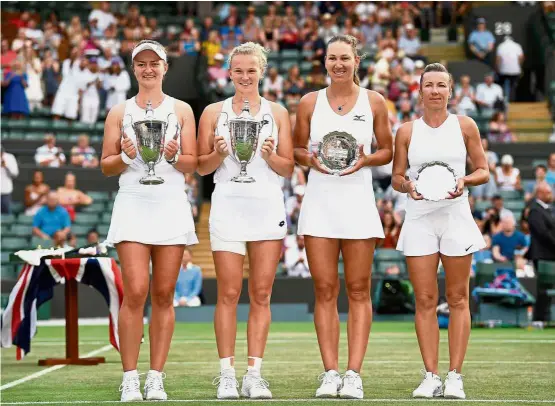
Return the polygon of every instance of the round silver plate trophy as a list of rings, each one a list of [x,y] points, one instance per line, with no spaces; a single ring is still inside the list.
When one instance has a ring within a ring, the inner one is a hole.
[[[169,124],[169,117],[176,114],[170,113],[165,121],[154,118],[154,112],[151,101],[148,100],[144,119],[134,123],[130,114],[126,114],[131,118],[130,124],[123,126],[123,132],[126,127],[132,127],[136,137],[138,153],[147,167],[147,174],[138,181],[145,185],[158,185],[164,183],[164,179],[155,174],[154,167],[162,160],[166,134]],[[173,138],[177,140],[180,131],[178,123],[176,125],[176,133]]]
[[[355,138],[349,133],[338,131],[333,131],[324,136],[322,141],[318,145],[318,159],[320,163],[330,174],[338,176],[344,171],[354,166],[359,158],[359,147]]]
[[[455,172],[448,164],[440,161],[433,161],[423,165],[418,169],[415,184],[416,191],[426,200],[433,201],[438,201],[446,199],[449,195],[448,192],[454,192],[456,189],[457,180]]]
[[[270,134],[273,134],[273,128],[274,122],[271,114],[265,114],[260,122],[250,115],[250,106],[248,100],[245,100],[241,114],[237,118],[229,120],[227,112],[220,113],[226,116],[226,120],[223,125],[229,127],[229,131],[232,151],[231,157],[237,161],[241,165],[240,173],[231,179],[233,182],[242,183],[251,183],[256,182],[254,178],[247,174],[246,167],[254,158],[257,150],[259,135],[264,125],[269,124],[271,119],[272,125],[272,129]],[[267,115],[269,120],[264,119]]]

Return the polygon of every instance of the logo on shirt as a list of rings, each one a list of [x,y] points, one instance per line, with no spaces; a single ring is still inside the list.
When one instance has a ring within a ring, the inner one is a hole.
[[[354,115],[353,121],[360,121],[365,122],[364,115]]]
[[[285,221],[281,221],[279,224],[280,227],[283,227],[285,225]]]
[[[467,251],[471,248],[473,244],[472,244],[467,248],[465,248],[465,251]]]

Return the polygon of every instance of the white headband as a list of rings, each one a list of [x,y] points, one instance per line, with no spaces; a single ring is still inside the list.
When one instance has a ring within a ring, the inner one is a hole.
[[[149,42],[145,42],[135,48],[132,53],[132,60],[134,60],[136,56],[136,55],[145,50],[151,50],[157,54],[160,58],[166,62],[167,62],[167,57],[166,53],[162,47],[154,43]]]

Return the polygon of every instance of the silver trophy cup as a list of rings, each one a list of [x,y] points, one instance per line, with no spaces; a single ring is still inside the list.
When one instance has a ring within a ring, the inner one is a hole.
[[[273,134],[273,127],[274,123],[271,114],[265,114],[261,121],[257,121],[250,115],[250,106],[248,100],[245,100],[241,115],[234,119],[229,120],[227,113],[223,112],[221,114],[226,116],[226,120],[223,125],[228,127],[231,141],[232,157],[241,165],[240,173],[231,179],[233,182],[242,183],[251,183],[256,182],[254,178],[247,174],[246,167],[255,158],[258,145],[258,141],[260,132],[264,126],[272,121],[272,129],[270,133]],[[270,120],[263,119],[267,116]]]
[[[330,174],[338,176],[344,171],[354,166],[359,158],[359,147],[356,140],[352,135],[345,132],[337,131],[333,131],[324,136],[322,142],[319,143],[317,156],[320,163]]]
[[[170,113],[165,121],[154,118],[154,113],[151,102],[148,101],[144,120],[133,122],[131,115],[125,115],[131,118],[130,124],[122,128],[131,126],[136,136],[137,148],[140,156],[147,167],[147,174],[138,181],[145,185],[158,185],[164,183],[164,179],[156,175],[154,170],[155,166],[162,160],[165,143],[165,138],[169,123],[169,117],[175,113]],[[179,132],[179,126],[176,124],[176,133],[173,139],[177,139]]]

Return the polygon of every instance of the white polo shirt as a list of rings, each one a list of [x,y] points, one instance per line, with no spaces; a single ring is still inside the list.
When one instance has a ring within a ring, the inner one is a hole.
[[[523,54],[522,46],[511,39],[507,39],[497,47],[497,55],[500,59],[499,70],[500,75],[506,75],[517,76],[521,74],[521,67],[519,61],[519,59]]]

